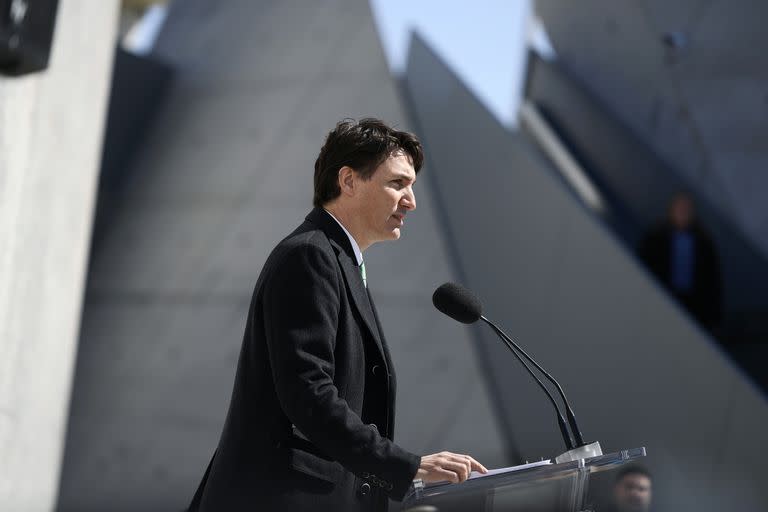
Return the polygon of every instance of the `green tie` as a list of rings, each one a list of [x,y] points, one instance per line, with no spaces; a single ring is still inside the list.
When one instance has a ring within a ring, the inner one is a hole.
[[[363,261],[359,266],[360,271],[364,286],[367,288],[367,283],[365,265]]]

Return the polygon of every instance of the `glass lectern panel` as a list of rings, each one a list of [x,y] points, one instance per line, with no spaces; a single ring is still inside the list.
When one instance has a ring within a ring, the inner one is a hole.
[[[419,481],[415,482],[403,503],[403,509],[426,505],[431,505],[441,512],[468,511],[498,512],[505,511],[546,512],[579,512],[583,510],[590,474],[615,468],[629,461],[645,456],[645,448],[635,448],[605,455],[558,464],[548,464],[528,465],[509,469],[505,472],[474,478],[460,484],[447,483],[422,485]]]

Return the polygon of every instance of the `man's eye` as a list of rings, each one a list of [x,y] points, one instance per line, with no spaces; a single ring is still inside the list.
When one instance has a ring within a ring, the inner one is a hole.
[[[403,187],[403,183],[401,181],[397,180],[393,180],[391,183],[398,189]]]

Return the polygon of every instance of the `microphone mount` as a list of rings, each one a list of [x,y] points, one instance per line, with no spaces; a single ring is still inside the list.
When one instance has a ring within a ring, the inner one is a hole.
[[[575,447],[572,439],[558,405],[551,393],[531,368],[515,349],[517,346],[511,339],[507,337],[499,327],[485,317],[481,315],[480,319],[491,326],[507,347],[524,367],[545,393],[555,409],[560,430],[567,450],[571,450]]]
[[[556,463],[562,463],[602,455],[603,453],[599,442],[585,443],[576,421],[575,416],[559,383],[533,359],[511,338],[499,327],[483,315],[479,318],[489,325],[504,342],[507,347],[523,365],[528,372],[547,395],[556,411],[559,426],[567,451],[555,458]],[[545,376],[548,380],[554,384],[562,400],[574,438],[572,440],[559,407],[550,392],[533,371],[525,360],[530,363]]]
[[[433,294],[433,303],[438,310],[457,321],[467,324],[482,320],[489,325],[547,395],[555,410],[559,426],[567,451],[554,459],[559,463],[603,455],[599,442],[585,443],[571,407],[560,384],[499,327],[482,314],[482,305],[478,297],[473,293],[459,284],[447,282],[438,287]],[[555,386],[563,403],[564,410],[567,417],[567,423],[555,399],[550,391],[536,374],[529,364],[536,368],[539,372]]]
[[[581,432],[577,424],[574,413],[568,402],[561,385],[545,370],[534,360],[512,339],[497,326],[483,315],[479,318],[484,321],[493,328],[502,339],[506,342],[508,346],[518,358],[522,362],[518,352],[528,361],[555,386],[563,402],[569,425],[573,434],[576,446],[583,446],[586,444],[583,439]],[[523,363],[532,375],[533,374],[529,367]],[[537,379],[542,388],[543,384]],[[558,406],[558,414],[560,413]]]

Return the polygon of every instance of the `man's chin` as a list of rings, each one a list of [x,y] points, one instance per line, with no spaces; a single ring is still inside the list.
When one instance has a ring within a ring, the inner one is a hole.
[[[400,229],[395,227],[394,229],[382,233],[373,243],[390,241],[399,239],[401,235]]]

